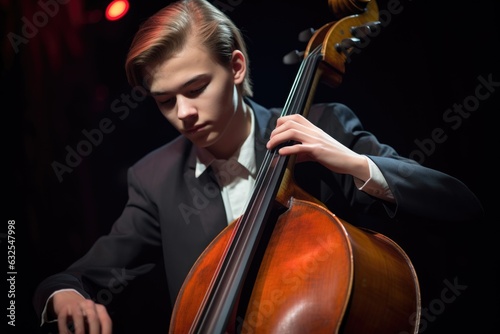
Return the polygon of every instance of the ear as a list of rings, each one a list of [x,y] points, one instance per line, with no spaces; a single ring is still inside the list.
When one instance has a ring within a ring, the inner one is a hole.
[[[245,57],[243,53],[239,50],[234,50],[232,54],[232,62],[231,60],[234,81],[237,85],[241,84],[244,81],[246,73],[247,65]]]

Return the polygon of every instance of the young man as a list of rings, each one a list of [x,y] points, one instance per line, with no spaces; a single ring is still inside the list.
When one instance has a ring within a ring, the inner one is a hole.
[[[64,333],[71,322],[76,333],[112,333],[112,322],[106,308],[97,302],[97,293],[107,288],[116,273],[125,273],[125,277],[135,278],[148,272],[159,263],[163,263],[170,296],[172,305],[187,274],[200,254],[221,231],[244,212],[245,204],[252,193],[258,171],[267,150],[289,141],[297,143],[278,149],[281,155],[297,155],[296,178],[298,184],[324,203],[334,212],[346,212],[346,208],[370,216],[382,215],[389,219],[409,215],[430,219],[455,221],[479,219],[483,214],[481,206],[474,194],[459,180],[400,156],[390,147],[381,143],[370,133],[365,131],[353,112],[345,106],[333,103],[312,106],[308,119],[298,115],[279,117],[279,110],[269,110],[253,101],[248,58],[244,41],[238,30],[230,20],[206,0],[186,0],[176,2],[159,11],[141,26],[132,43],[126,62],[126,72],[131,86],[142,86],[150,92],[162,114],[182,135],[146,156],[128,170],[129,199],[122,213],[113,226],[111,232],[97,241],[87,254],[63,272],[49,277],[40,284],[35,294],[34,303],[42,322],[58,321],[59,332]],[[361,221],[349,221],[355,225],[368,225]]]

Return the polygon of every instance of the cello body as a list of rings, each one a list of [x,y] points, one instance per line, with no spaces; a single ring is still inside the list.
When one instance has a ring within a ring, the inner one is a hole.
[[[284,212],[280,214],[270,232],[265,245],[261,245],[263,255],[258,256],[246,280],[225,333],[381,333],[417,333],[420,316],[420,291],[416,273],[408,256],[394,241],[379,233],[355,227],[333,214],[301,191],[293,184],[294,195],[307,197],[303,199],[291,197]],[[210,289],[211,281],[218,269],[218,265],[226,250],[237,223],[233,222],[219,234],[201,255],[186,278],[173,311],[174,315],[170,328],[170,333],[190,333],[199,308],[206,298],[206,291]]]
[[[294,182],[293,171],[295,157],[280,156],[273,150],[268,152],[257,177],[255,189],[244,214],[229,225],[215,238],[199,257],[186,278],[175,303],[170,323],[169,333],[198,333],[202,334],[243,333],[302,333],[398,334],[418,332],[420,316],[420,290],[416,273],[410,259],[396,243],[382,234],[353,226],[328,210],[324,204],[303,190]],[[353,52],[357,39],[352,33],[364,35],[378,18],[378,9],[374,0],[329,0],[339,13],[361,8],[362,14],[356,14],[323,26],[312,37],[298,76],[285,106],[283,115],[298,113],[306,115],[313,98],[313,92],[320,79],[332,87],[340,85],[345,68],[344,64]]]

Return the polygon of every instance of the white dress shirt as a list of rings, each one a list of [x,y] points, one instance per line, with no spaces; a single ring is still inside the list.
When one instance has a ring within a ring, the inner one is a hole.
[[[239,150],[230,158],[226,160],[220,159],[215,159],[212,154],[202,148],[198,149],[195,176],[199,177],[211,164],[221,189],[221,193],[225,208],[229,224],[243,214],[246,207],[254,186],[257,173],[254,145],[254,115],[251,111],[251,132]],[[369,180],[363,181],[354,177],[356,188],[373,196],[390,202],[394,202],[394,198],[382,173],[372,160],[365,156],[369,166],[370,172]]]
[[[254,144],[254,113],[249,109],[251,117],[251,131],[241,147],[232,157],[226,160],[222,159],[215,159],[206,149],[198,149],[195,177],[199,177],[211,164],[213,169],[221,190],[221,194],[224,204],[228,221],[230,223],[243,214],[250,196],[254,188],[257,172]]]

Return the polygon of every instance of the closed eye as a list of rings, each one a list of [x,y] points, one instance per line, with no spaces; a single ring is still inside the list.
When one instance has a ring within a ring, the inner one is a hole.
[[[199,95],[205,90],[208,85],[209,84],[205,84],[200,87],[189,91],[187,95],[189,96],[187,97],[195,97]]]
[[[175,103],[175,97],[170,98],[165,100],[158,100],[157,98],[157,103],[164,106],[169,105],[173,105],[171,104]]]
[[[189,98],[194,98],[198,96],[205,90],[208,85],[205,84],[199,88],[187,91],[184,95]],[[163,106],[173,105],[175,103],[176,99],[175,97],[165,99],[161,100],[162,99],[157,99],[157,103]]]

